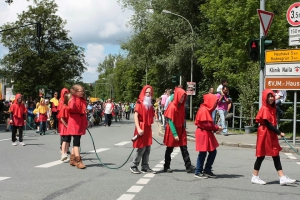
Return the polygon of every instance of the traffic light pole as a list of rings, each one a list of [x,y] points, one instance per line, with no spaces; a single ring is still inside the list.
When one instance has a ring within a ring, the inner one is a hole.
[[[265,61],[264,63],[265,58],[265,54],[264,41],[265,41],[264,34],[261,22],[260,25],[260,69],[259,86],[259,109],[262,105],[262,94],[264,87],[264,73]],[[260,10],[265,10],[265,0],[260,0]]]

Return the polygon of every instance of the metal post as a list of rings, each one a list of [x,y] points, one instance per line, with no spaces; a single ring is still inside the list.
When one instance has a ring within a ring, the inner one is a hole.
[[[146,66],[146,86],[147,84],[147,64]]]
[[[295,145],[296,139],[296,131],[297,115],[297,91],[294,91],[294,110],[293,125],[293,145]]]
[[[180,80],[179,84],[182,85],[182,76],[180,74]]]
[[[262,104],[262,94],[264,87],[264,69],[263,71],[264,65],[264,34],[263,29],[261,23],[260,24],[260,59],[260,68],[259,85],[259,108],[261,108]],[[260,0],[260,10],[265,10],[265,0]]]

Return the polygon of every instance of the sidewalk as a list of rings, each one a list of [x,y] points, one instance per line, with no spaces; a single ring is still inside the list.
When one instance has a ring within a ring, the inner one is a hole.
[[[255,149],[256,147],[256,134],[238,134],[230,133],[230,131],[228,131],[228,136],[227,136],[216,134],[215,135],[220,145],[235,147],[250,148]],[[187,127],[188,141],[193,142],[195,141],[194,135],[196,128],[196,126],[191,122],[187,122]],[[279,137],[279,143],[282,148],[282,152],[293,153],[295,152],[288,146],[288,145],[284,140]],[[291,145],[299,152],[300,152],[300,140],[296,140],[296,144],[295,147],[292,143],[292,139],[288,138],[286,138],[290,144]],[[159,127],[159,135],[164,138],[164,130],[160,122],[156,122]]]

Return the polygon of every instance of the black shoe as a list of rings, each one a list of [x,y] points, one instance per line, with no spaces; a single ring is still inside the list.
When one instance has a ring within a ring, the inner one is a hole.
[[[191,165],[187,170],[186,168],[186,172],[189,173],[194,173],[195,171],[195,166]]]
[[[217,178],[217,174],[216,176],[213,172],[204,172],[204,175],[210,178]]]
[[[137,167],[130,167],[130,171],[134,174],[139,174],[142,172],[140,171],[139,171]]]
[[[9,129],[4,130],[7,132],[9,132]]]
[[[141,172],[144,173],[151,173],[155,174],[157,172],[152,170],[153,169],[147,168],[149,169],[141,169]]]
[[[164,172],[171,173],[173,172],[173,170],[169,168],[168,169],[164,169]]]
[[[200,174],[195,174],[195,178],[203,179],[207,179],[208,177],[203,174],[205,173],[198,173]]]

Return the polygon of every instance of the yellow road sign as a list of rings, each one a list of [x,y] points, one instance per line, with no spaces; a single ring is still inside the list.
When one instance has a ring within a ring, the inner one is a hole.
[[[300,62],[300,49],[283,49],[279,50],[273,50],[269,51],[269,50],[265,52],[265,60],[266,64],[271,63],[276,63],[293,62]]]

